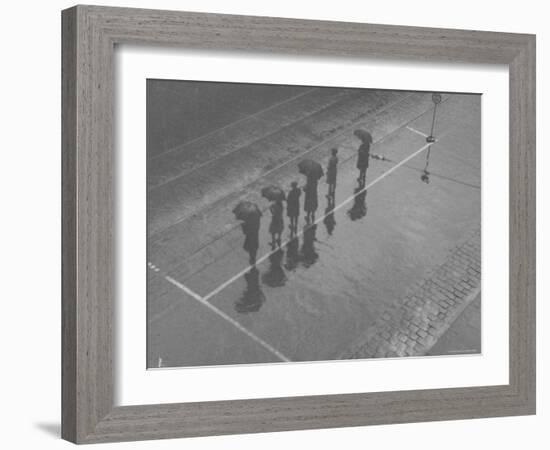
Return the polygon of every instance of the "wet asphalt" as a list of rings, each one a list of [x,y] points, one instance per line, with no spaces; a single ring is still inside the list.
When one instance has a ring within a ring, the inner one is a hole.
[[[364,190],[358,185],[355,152],[360,142],[344,129],[341,135],[312,152],[325,165],[329,147],[336,145],[340,149],[336,194],[333,201],[325,197],[328,187],[322,178],[319,184],[316,224],[307,226],[301,211],[297,238],[291,239],[286,213],[282,248],[272,248],[268,231],[270,216],[264,211],[260,233],[259,264],[249,267],[248,256],[242,248],[244,236],[228,213],[235,202],[250,195],[249,191],[222,199],[219,207],[198,206],[189,217],[189,227],[178,217],[150,237],[149,258],[158,271],[149,271],[148,284],[148,366],[155,368],[160,357],[164,367],[224,364],[281,362],[271,348],[293,361],[337,359],[376,319],[390,304],[404,296],[409,287],[443,262],[454,245],[480,222],[481,201],[480,184],[480,96],[448,95],[438,108],[435,127],[436,142],[429,148],[423,135],[430,132],[432,110],[426,108],[411,121],[389,128],[383,124],[392,120],[392,110],[378,119],[371,155],[381,156],[371,160]],[[305,182],[294,163],[289,163],[273,174],[255,181],[254,188],[280,180],[281,187],[288,188],[291,180]],[[167,281],[166,276],[184,285],[188,292]],[[267,200],[255,197],[262,208],[268,208]],[[415,156],[394,170],[396,165],[416,152]],[[211,304],[215,309],[207,308],[197,297]],[[217,170],[224,172],[222,157]],[[423,177],[427,162],[429,175]],[[201,223],[208,233],[201,233]]]

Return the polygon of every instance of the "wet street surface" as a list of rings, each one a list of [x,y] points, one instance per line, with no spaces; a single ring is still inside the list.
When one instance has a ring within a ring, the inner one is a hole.
[[[217,132],[205,130],[205,139],[195,138],[189,146],[148,161],[148,367],[162,367],[339,359],[345,356],[361,336],[378,325],[381,317],[409,294],[411,288],[449,260],[457,245],[480,226],[481,199],[480,96],[447,94],[438,107],[433,146],[426,142],[432,122],[433,105],[430,94],[386,91],[359,91],[340,89],[315,94],[306,89],[274,107]],[[268,201],[260,196],[262,187],[275,184],[288,191],[293,180],[303,187],[306,178],[298,172],[297,163],[306,156],[326,166],[332,147],[338,147],[338,175],[334,199],[326,197],[328,189],[324,176],[319,182],[318,193],[319,204],[313,224],[305,224],[302,195],[297,235],[291,236],[285,211],[281,247],[273,246],[268,229],[271,218]],[[243,249],[244,235],[231,210],[241,200],[254,201],[262,211],[257,263],[251,267],[248,253]],[[357,127],[371,131],[374,140],[364,186],[357,183],[356,157],[360,142],[352,133]],[[452,355],[461,344],[459,335],[442,346],[441,352]]]

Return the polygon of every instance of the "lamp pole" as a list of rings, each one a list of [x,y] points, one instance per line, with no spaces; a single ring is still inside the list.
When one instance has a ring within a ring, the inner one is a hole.
[[[433,93],[432,96],[432,100],[434,104],[434,108],[433,113],[432,122],[430,135],[425,140],[429,143],[433,143],[435,142],[435,138],[433,135],[435,123],[436,114],[437,106],[442,101],[442,97],[441,94],[437,93]]]

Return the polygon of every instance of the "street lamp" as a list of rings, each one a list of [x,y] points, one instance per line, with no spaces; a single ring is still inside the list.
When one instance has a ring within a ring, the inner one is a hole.
[[[425,140],[429,143],[433,143],[435,142],[435,138],[433,135],[435,123],[436,114],[437,106],[442,101],[442,97],[441,94],[437,93],[433,93],[432,96],[432,100],[434,104],[434,108],[433,113],[432,122],[430,135]]]

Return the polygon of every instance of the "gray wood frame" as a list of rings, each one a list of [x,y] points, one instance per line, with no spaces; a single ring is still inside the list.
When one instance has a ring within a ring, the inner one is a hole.
[[[76,6],[62,12],[62,120],[63,183],[62,312],[62,437],[73,442],[82,443],[276,431],[531,414],[535,413],[535,41],[534,35],[317,21],[88,6]],[[112,355],[114,275],[113,253],[113,55],[114,45],[125,43],[213,49],[355,57],[378,57],[416,60],[506,64],[510,70],[510,335],[510,378],[508,385],[395,392],[354,394],[114,407]]]

